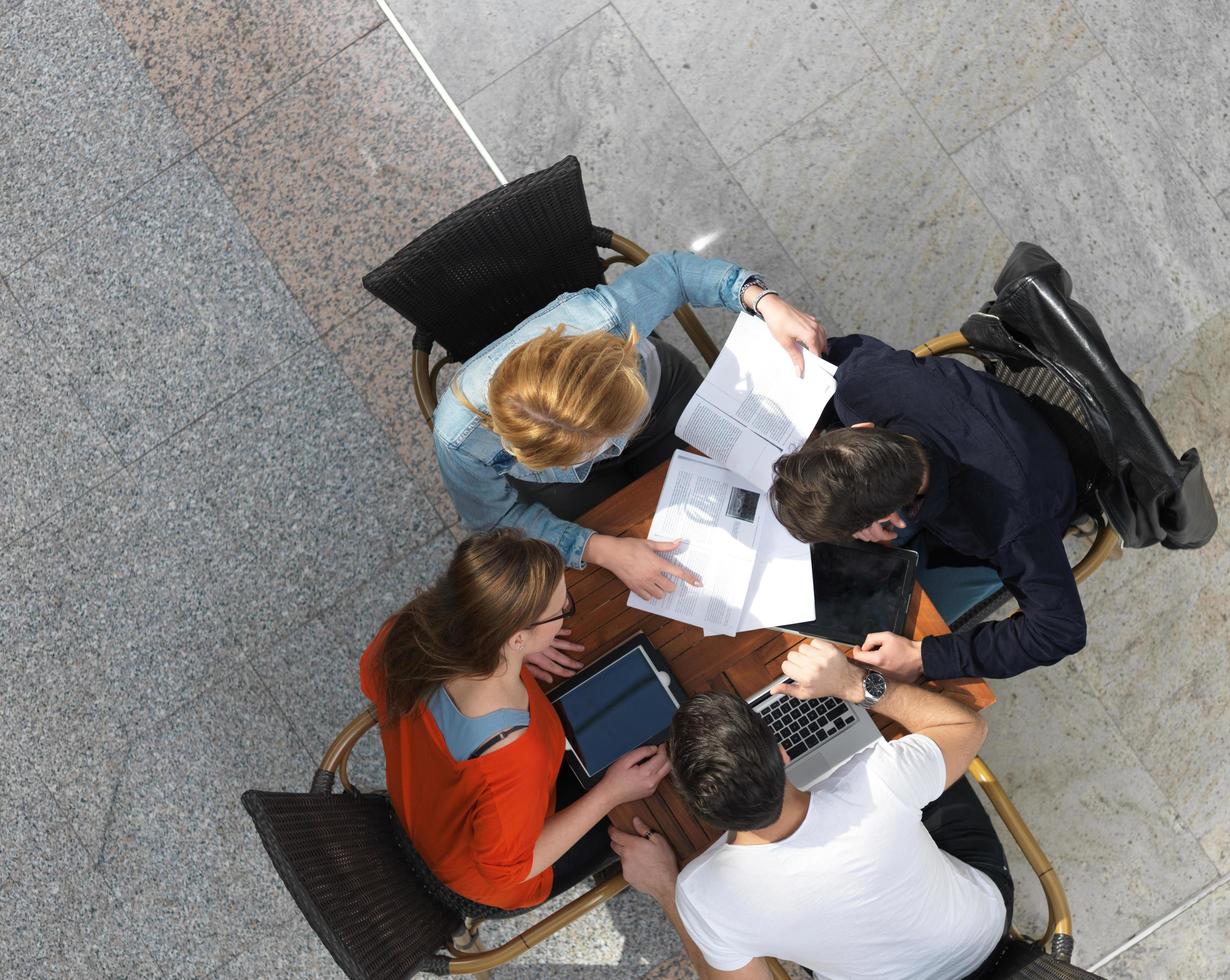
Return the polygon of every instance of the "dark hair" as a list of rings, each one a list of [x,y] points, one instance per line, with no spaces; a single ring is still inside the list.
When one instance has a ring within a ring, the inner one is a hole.
[[[785,770],[777,740],[765,722],[741,699],[725,692],[706,692],[693,697],[677,710],[671,725],[668,745],[673,781],[691,812],[702,820],[724,830],[747,831],[768,827],[781,816],[785,787]]]
[[[908,436],[880,428],[842,428],[818,434],[795,453],[782,456],[774,466],[775,476],[769,495],[776,516],[793,536],[808,543],[846,541],[856,532],[908,505],[919,491],[927,472],[926,454],[918,441]]]
[[[555,546],[525,536],[520,530],[504,528],[469,537],[459,544],[447,569],[433,585],[410,601],[398,612],[384,642],[380,663],[384,680],[388,725],[407,713],[445,681],[462,676],[488,676],[502,664],[502,648],[510,637],[542,615],[565,570],[563,560]]]

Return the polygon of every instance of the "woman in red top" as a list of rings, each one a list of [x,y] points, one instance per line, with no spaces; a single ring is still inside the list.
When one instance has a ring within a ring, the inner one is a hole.
[[[530,671],[564,673],[553,647],[573,604],[565,589],[562,558],[553,546],[524,536],[519,530],[501,529],[462,541],[443,577],[384,624],[363,655],[360,668],[362,690],[376,705],[386,757],[388,794],[409,838],[435,875],[451,890],[478,903],[509,909],[533,906],[576,882],[609,849],[604,820],[614,806],[650,795],[670,767],[663,749],[640,748],[615,761],[595,788],[584,794],[562,762],[565,737],[559,719]]]

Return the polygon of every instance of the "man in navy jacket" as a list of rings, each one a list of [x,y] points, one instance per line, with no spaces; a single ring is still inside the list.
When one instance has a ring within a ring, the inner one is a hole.
[[[780,459],[771,497],[778,518],[798,538],[809,541],[857,539],[890,543],[918,526],[930,537],[933,565],[937,543],[956,563],[989,566],[1018,601],[1021,613],[1006,620],[980,624],[970,632],[912,640],[889,633],[872,633],[856,652],[857,659],[899,679],[1012,676],[1036,666],[1051,664],[1084,647],[1086,636],[1084,611],[1061,539],[1076,510],[1075,478],[1065,448],[1023,396],[995,379],[946,357],[917,358],[864,335],[852,335],[830,341],[826,356],[838,365],[836,393],[830,407],[843,427],[815,435],[801,450]]]

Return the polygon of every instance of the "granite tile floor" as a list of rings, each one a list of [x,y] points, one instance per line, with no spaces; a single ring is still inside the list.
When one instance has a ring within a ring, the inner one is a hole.
[[[0,444],[0,736],[24,749],[0,759],[0,975],[18,977],[340,977],[275,877],[237,801],[244,787],[302,787],[330,735],[361,706],[356,660],[380,622],[441,569],[460,533],[409,385],[409,325],[362,293],[360,274],[496,179],[375,0],[214,5],[195,0],[5,0],[0,10]],[[1198,445],[1218,506],[1229,506],[1230,306],[1230,9],[1206,0],[1034,0],[1005,6],[958,0],[726,0],[458,3],[390,0],[388,6],[509,178],[578,154],[595,219],[652,248],[687,248],[752,265],[837,332],[869,331],[904,347],[953,328],[981,302],[1013,241],[1035,239],[1063,261],[1179,451]],[[986,756],[1056,862],[1077,912],[1077,961],[1110,978],[1225,977],[1230,898],[1230,688],[1225,680],[1229,552],[1220,538],[1198,553],[1138,552],[1107,565],[1083,589],[1090,621],[1088,650],[1056,668],[997,683]],[[628,893],[496,975],[610,980],[690,976],[676,939],[650,902]],[[1041,893],[1018,862],[1018,926],[1039,928]],[[382,780],[379,744],[368,738],[351,769],[361,784]],[[489,927],[488,944],[519,928],[515,920]],[[719,339],[729,318],[705,314]]]

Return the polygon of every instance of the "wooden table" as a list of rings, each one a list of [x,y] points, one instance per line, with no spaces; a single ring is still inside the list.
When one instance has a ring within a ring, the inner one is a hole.
[[[631,635],[644,631],[665,657],[683,688],[689,695],[709,690],[724,690],[746,697],[781,675],[780,664],[789,650],[804,641],[803,637],[763,629],[727,636],[703,637],[702,629],[627,607],[628,589],[608,570],[592,565],[583,570],[568,570],[567,585],[576,602],[576,613],[567,625],[573,630],[570,639],[587,647],[579,659],[589,663]],[[654,797],[618,808],[611,816],[615,825],[630,829],[634,813],[666,836],[684,861],[709,845],[719,832],[692,819],[669,779],[663,781]],[[605,534],[646,537],[669,464],[664,463],[580,518],[580,524]],[[916,584],[906,629],[915,638],[949,632],[947,627],[928,598]],[[981,710],[996,700],[980,678],[929,682],[929,686]],[[872,714],[887,738],[904,734],[898,725]]]

